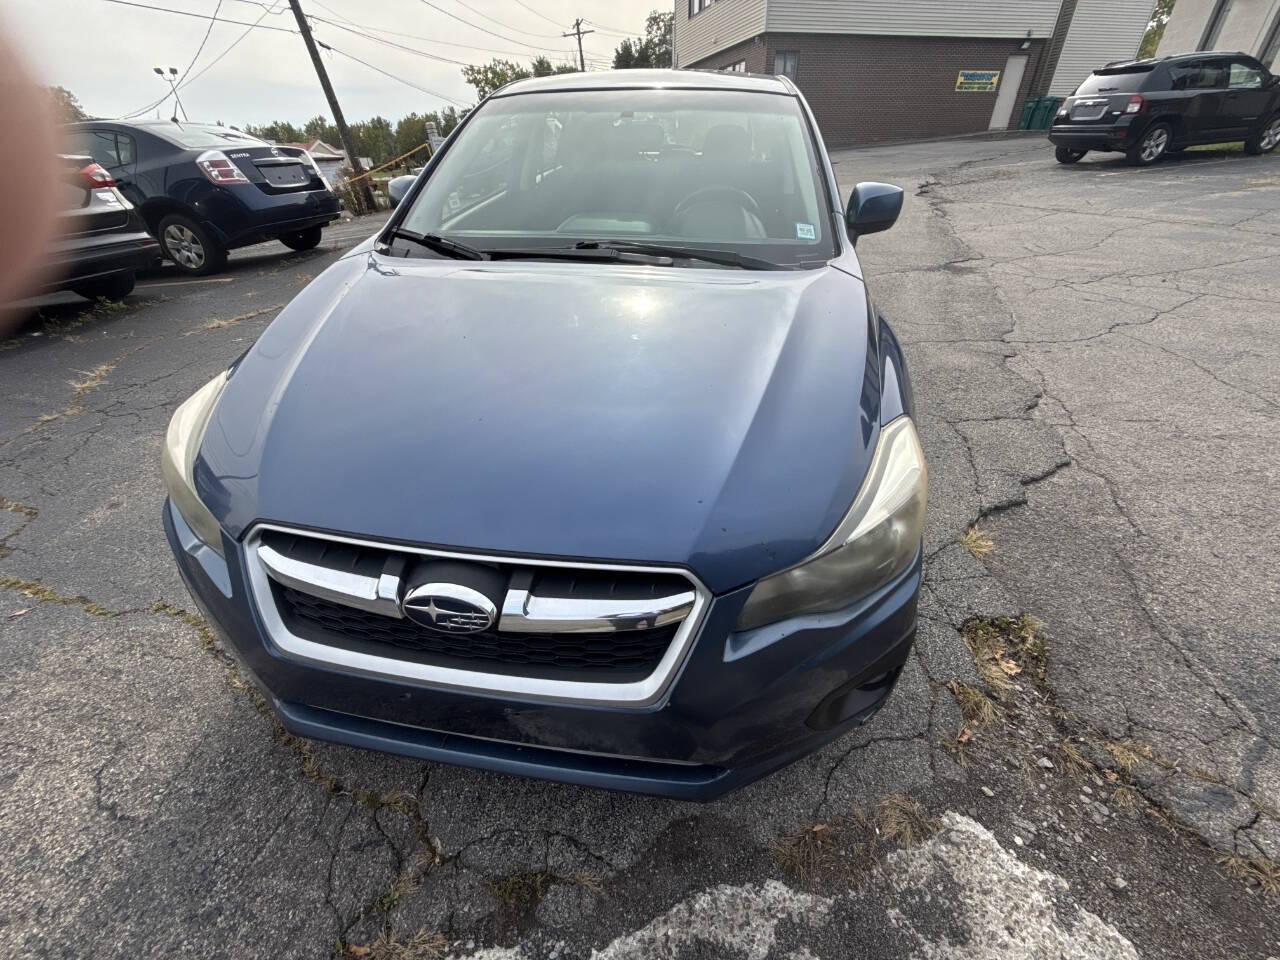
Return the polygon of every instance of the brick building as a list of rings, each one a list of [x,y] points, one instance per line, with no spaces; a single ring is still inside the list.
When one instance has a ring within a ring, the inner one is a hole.
[[[1155,0],[675,0],[675,63],[679,67],[791,75],[810,102],[830,146],[1015,128],[1027,96],[1068,95],[1095,66],[1136,55]]]

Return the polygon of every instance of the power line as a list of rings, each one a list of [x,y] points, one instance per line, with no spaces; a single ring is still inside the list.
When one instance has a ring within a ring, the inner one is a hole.
[[[297,31],[285,27],[267,26],[260,26],[260,21],[251,23],[246,21],[234,20],[169,7],[155,6],[134,2],[130,0],[103,0],[106,2],[159,12],[164,12],[213,21],[227,23],[279,32],[297,33]]]
[[[563,24],[542,13],[521,0],[514,0],[517,4],[525,9],[559,28],[563,27]]]
[[[428,43],[462,48],[487,53],[508,56],[523,57],[529,55],[525,52],[504,50],[440,40],[430,37],[417,35],[361,23],[342,16],[331,8],[315,0],[311,0],[312,4],[320,7],[337,17],[340,23],[312,14],[308,15],[310,19],[333,26],[342,27],[344,24],[374,33],[379,33],[404,39],[412,39]]]
[[[284,29],[259,26],[268,13],[278,12],[273,8],[264,8],[264,13],[232,42],[220,54],[180,85],[180,89],[188,86],[223,59],[228,54],[256,28],[263,29]],[[147,112],[167,99],[168,95],[144,107],[124,115],[121,119],[130,119]],[[285,32],[294,32],[289,29]]]
[[[441,93],[420,86],[408,80],[390,73],[376,66],[335,47],[317,40],[317,45],[325,49],[338,54],[356,62],[386,77],[397,81],[421,92],[446,101],[459,107],[468,108],[470,105]]]
[[[451,12],[440,7],[429,0],[419,0],[425,5],[455,20],[480,31],[508,42],[531,49],[543,54],[550,52],[546,49],[496,32],[471,22]]]
[[[427,59],[462,66],[468,66],[468,62],[444,57],[371,35],[355,28],[314,16],[308,18],[374,42],[406,52]]]
[[[222,5],[223,0],[217,0],[214,12],[213,17],[209,22],[204,35],[193,57],[176,83],[179,84],[184,81],[199,58],[211,34],[215,22]]]
[[[486,19],[496,23],[516,33],[537,38],[546,39],[553,39],[559,36],[555,34],[541,34],[523,30],[510,25],[506,24],[494,17],[477,10],[461,0],[454,0],[458,5],[471,12]]]

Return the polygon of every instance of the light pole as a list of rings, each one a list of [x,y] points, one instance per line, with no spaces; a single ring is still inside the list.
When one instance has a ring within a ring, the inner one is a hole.
[[[177,78],[178,72],[176,68],[171,66],[168,69],[167,74],[163,68],[157,66],[153,68],[154,73],[170,85],[175,102],[174,114],[171,119],[177,123],[177,114],[180,109],[184,118],[189,121],[189,117],[181,103],[180,99],[177,92]]]

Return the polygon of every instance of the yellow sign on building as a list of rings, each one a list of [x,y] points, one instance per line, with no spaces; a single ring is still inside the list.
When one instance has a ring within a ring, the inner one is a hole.
[[[961,70],[958,75],[955,90],[959,92],[980,92],[987,93],[996,91],[1002,71],[996,70]]]

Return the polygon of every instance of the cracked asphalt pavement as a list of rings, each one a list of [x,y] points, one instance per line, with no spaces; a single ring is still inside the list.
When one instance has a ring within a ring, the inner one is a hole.
[[[1197,151],[1141,171],[1102,156],[1062,168],[1042,139],[962,140],[841,152],[834,159],[844,192],[861,179],[900,183],[909,194],[901,223],[860,245],[875,299],[908,352],[932,482],[919,642],[891,704],[866,727],[739,793],[705,806],[618,795],[395,758],[298,740],[279,729],[186,599],[160,530],[160,442],[173,407],[242,352],[299,289],[375,224],[342,223],[309,255],[265,245],[234,254],[227,275],[189,283],[163,271],[143,282],[122,308],[52,297],[0,351],[0,953],[17,957],[743,957],[764,960],[864,957],[1173,957],[1272,958],[1280,954],[1280,694],[1274,613],[1280,594],[1274,543],[1280,512],[1280,340],[1274,330],[1280,279],[1280,158]]]

